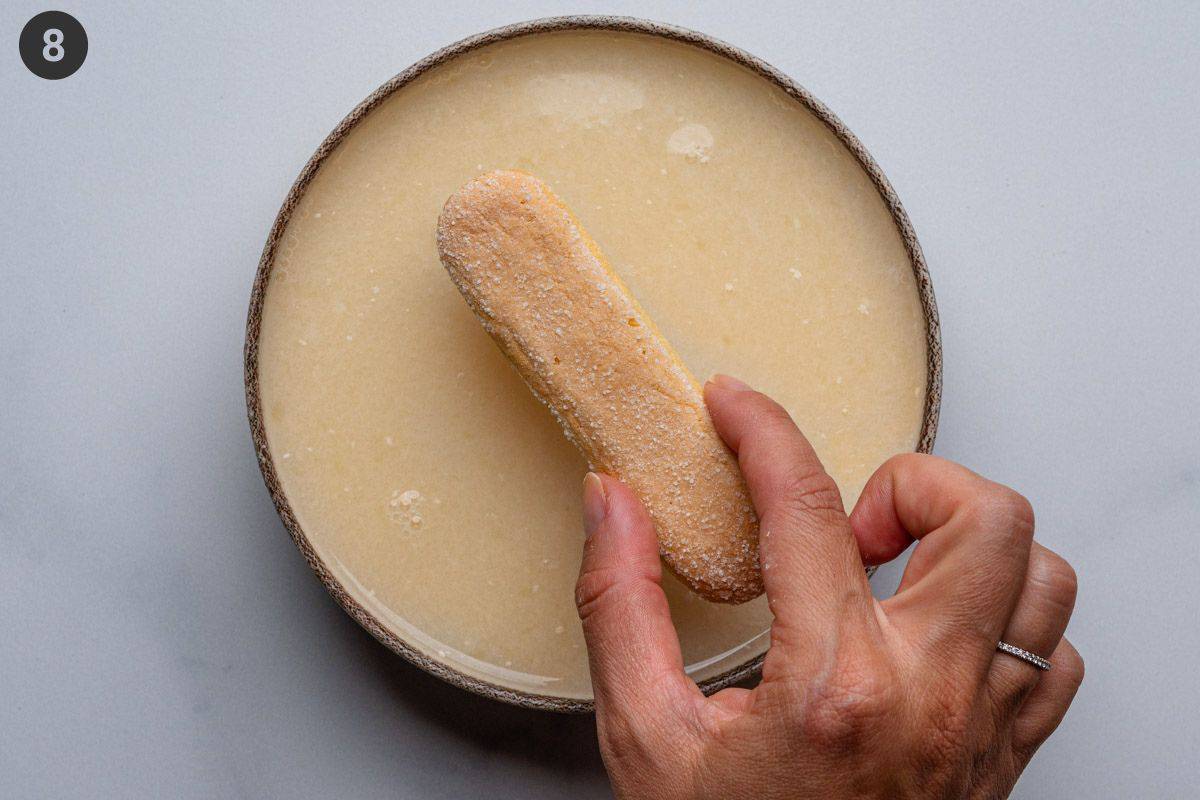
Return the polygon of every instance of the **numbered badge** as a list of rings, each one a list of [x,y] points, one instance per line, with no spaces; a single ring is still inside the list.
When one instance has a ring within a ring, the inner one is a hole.
[[[83,27],[72,15],[58,11],[46,11],[35,16],[27,23],[20,34],[19,48],[22,61],[31,72],[44,79],[57,80],[73,75],[82,65],[88,52],[88,37]]]

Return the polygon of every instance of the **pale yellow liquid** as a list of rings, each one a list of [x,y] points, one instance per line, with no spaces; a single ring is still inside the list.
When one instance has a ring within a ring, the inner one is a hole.
[[[280,246],[263,313],[259,360],[266,429],[278,474],[300,524],[337,579],[389,628],[412,645],[464,672],[510,688],[571,697],[590,697],[585,649],[572,600],[581,547],[580,486],[586,465],[481,328],[439,264],[434,230],[441,205],[456,188],[485,169],[519,168],[540,176],[568,203],[690,368],[701,380],[717,370],[737,375],[781,400],[808,435],[851,506],[871,472],[890,454],[914,449],[920,428],[926,383],[925,325],[908,259],[892,219],[866,173],[821,122],[771,83],[730,62],[685,45],[636,34],[576,32],[537,35],[477,50],[435,69],[373,109],[326,161],[293,214]],[[771,618],[763,598],[738,607],[709,605],[667,577],[665,582],[689,671],[697,680],[722,672],[764,651]]]

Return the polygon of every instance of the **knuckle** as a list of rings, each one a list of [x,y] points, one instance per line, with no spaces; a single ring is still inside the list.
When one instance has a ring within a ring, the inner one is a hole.
[[[1075,647],[1070,647],[1056,666],[1062,670],[1068,682],[1074,689],[1078,689],[1084,679],[1086,670],[1084,660]]]
[[[595,568],[582,571],[576,583],[575,597],[578,613],[581,620],[586,623],[596,612],[613,594],[612,590],[619,583],[620,577],[616,570],[609,568]]]
[[[929,462],[937,462],[941,460],[936,456],[924,453],[911,452],[895,454],[889,457],[877,472],[891,471],[897,473],[907,472]]]
[[[807,744],[824,751],[836,753],[850,753],[860,751],[875,732],[885,729],[896,707],[899,689],[898,684],[888,675],[876,669],[841,669],[828,679],[810,684],[805,695],[799,731]]]
[[[781,480],[779,495],[780,511],[792,517],[802,517],[812,515],[825,517],[844,514],[840,492],[835,482],[821,467],[806,469],[798,466],[787,470]]]
[[[577,581],[575,597],[578,614],[585,627],[600,614],[625,613],[632,615],[644,614],[653,605],[656,595],[661,595],[661,589],[648,571],[630,571],[629,564],[621,567],[603,567],[587,569],[581,573]]]
[[[995,484],[977,498],[972,509],[976,523],[990,534],[1002,538],[1015,545],[1029,546],[1033,539],[1035,523],[1032,505],[1023,495],[1006,486]]]
[[[647,749],[640,725],[623,714],[610,713],[597,716],[597,733],[602,757],[612,771],[619,766],[622,772],[637,768],[638,764],[646,760]]]
[[[1050,551],[1046,550],[1031,569],[1027,579],[1034,584],[1038,592],[1046,602],[1069,613],[1073,609],[1078,589],[1078,579],[1075,570],[1064,558]]]
[[[642,714],[598,709],[596,723],[598,742],[601,755],[617,797],[640,797],[647,786],[665,787],[661,796],[665,799],[683,796],[676,790],[666,790],[672,783],[672,774],[690,774],[695,769],[693,743],[676,728],[672,729],[669,722],[654,719]],[[672,760],[664,762],[662,753],[672,753]]]
[[[639,727],[625,715],[616,713],[606,713],[597,717],[597,733],[600,744],[607,756],[619,760],[623,760],[638,752],[641,736]]]
[[[1005,486],[1000,486],[996,491],[994,500],[998,513],[1015,528],[1017,532],[1032,538],[1035,525],[1034,510],[1029,500],[1017,491]]]

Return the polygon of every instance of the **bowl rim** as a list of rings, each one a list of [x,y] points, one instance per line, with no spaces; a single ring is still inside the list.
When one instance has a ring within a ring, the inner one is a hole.
[[[755,56],[711,36],[669,24],[632,17],[601,15],[575,15],[542,18],[498,27],[460,40],[432,53],[385,82],[358,105],[323,140],[292,185],[272,225],[255,273],[247,318],[244,352],[244,377],[248,420],[260,470],[281,521],[314,573],[345,612],[386,647],[423,670],[451,684],[486,697],[522,707],[568,713],[591,713],[594,701],[511,689],[468,674],[425,654],[393,632],[351,595],[323,562],[297,520],[279,480],[266,435],[259,388],[258,349],[262,312],[277,249],[292,213],[327,157],[337,148],[358,122],[394,93],[432,69],[456,57],[491,44],[535,34],[577,30],[625,32],[655,36],[697,47],[732,61],[769,80],[810,111],[843,143],[870,177],[894,220],[909,258],[926,323],[927,361],[927,391],[917,452],[930,453],[936,435],[942,391],[942,351],[938,313],[928,268],[910,221],[889,181],[862,143],[824,104],[786,75]],[[760,673],[765,653],[698,683],[706,695]]]

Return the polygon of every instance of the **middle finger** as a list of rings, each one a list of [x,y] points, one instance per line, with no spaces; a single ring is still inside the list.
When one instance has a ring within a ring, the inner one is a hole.
[[[982,680],[990,665],[998,641],[1013,610],[1023,584],[1032,541],[1032,515],[1027,502],[1014,491],[986,479],[957,464],[933,456],[910,454],[889,459],[869,480],[850,519],[860,547],[870,562],[879,563],[893,557],[915,539],[919,540],[896,595],[881,604],[894,623],[907,628],[927,656],[969,665]]]
[[[705,394],[715,427],[729,447],[735,452],[760,519],[759,551],[764,585],[775,620],[772,643],[778,645],[782,631],[799,636],[803,649],[814,649],[828,643],[831,619],[866,625],[872,620],[870,590],[836,483],[825,471],[818,456],[785,410],[771,399],[726,376],[717,376],[705,386]]]

